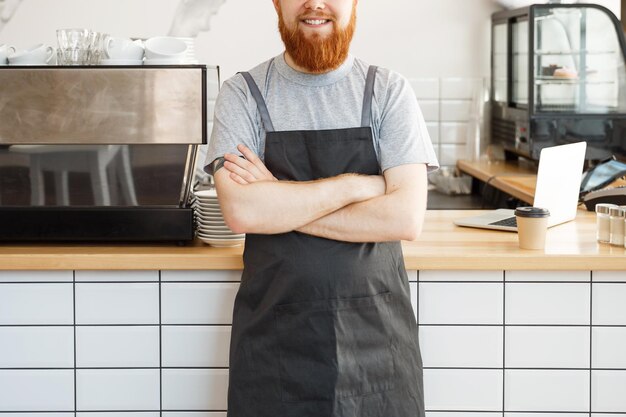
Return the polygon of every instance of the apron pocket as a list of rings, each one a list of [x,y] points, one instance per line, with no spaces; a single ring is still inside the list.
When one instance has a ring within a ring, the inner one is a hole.
[[[287,402],[325,400],[370,394],[392,389],[395,372],[392,353],[393,341],[387,331],[390,317],[388,304],[392,301],[392,294],[388,292],[368,297],[324,300],[274,306],[279,346],[279,367],[281,383],[282,400]]]

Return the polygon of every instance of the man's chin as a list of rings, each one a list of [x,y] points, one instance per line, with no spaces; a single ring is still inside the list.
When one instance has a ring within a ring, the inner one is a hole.
[[[325,40],[332,36],[332,30],[322,32],[321,30],[311,29],[300,29],[300,33],[301,33],[303,38],[310,42],[320,42]]]

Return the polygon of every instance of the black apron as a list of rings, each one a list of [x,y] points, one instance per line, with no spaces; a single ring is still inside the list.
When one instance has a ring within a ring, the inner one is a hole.
[[[234,308],[230,353],[228,417],[424,417],[422,361],[418,343],[418,331],[410,300],[410,290],[400,242],[368,243],[351,243],[327,239],[296,232],[269,235],[247,234],[244,253],[244,269]],[[376,68],[370,67],[366,82],[361,127],[313,131],[274,131],[265,102],[256,84],[248,73],[242,73],[257,103],[266,132],[265,165],[278,180],[306,181],[352,173],[380,175],[370,124],[370,112]]]

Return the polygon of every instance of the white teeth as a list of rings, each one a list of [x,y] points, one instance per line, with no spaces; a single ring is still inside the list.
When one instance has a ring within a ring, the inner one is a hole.
[[[319,25],[323,24],[327,22],[327,20],[305,20],[305,23],[312,25]]]

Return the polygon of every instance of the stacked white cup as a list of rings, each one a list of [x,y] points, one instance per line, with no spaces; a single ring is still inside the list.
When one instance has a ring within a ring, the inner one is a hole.
[[[55,52],[54,48],[41,44],[37,44],[24,50],[16,51],[13,47],[13,53],[8,54],[8,61],[9,65],[22,66],[41,66],[55,64],[53,60],[55,57]]]
[[[144,47],[142,40],[133,40],[125,38],[113,37],[109,37],[104,42],[104,55],[108,58],[100,60],[101,65],[143,65]]]
[[[183,40],[171,37],[154,37],[149,39],[145,43],[145,65],[175,65],[184,64],[187,53],[188,46]]]
[[[9,54],[11,54],[15,53],[15,48],[11,46],[11,47],[4,44],[0,45],[0,66],[5,66],[9,63],[7,58]]]

